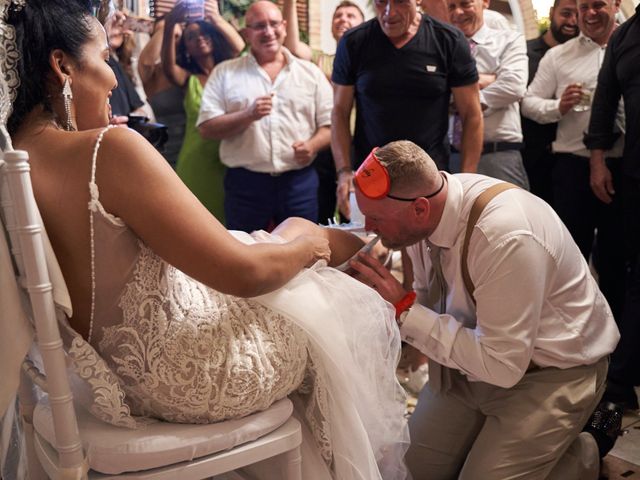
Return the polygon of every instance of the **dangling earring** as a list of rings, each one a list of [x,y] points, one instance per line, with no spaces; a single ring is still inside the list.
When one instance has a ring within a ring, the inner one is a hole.
[[[66,117],[66,124],[64,127],[65,130],[70,131],[74,130],[71,117],[71,103],[73,96],[71,88],[71,84],[67,75],[64,82],[62,92]]]
[[[185,56],[187,63],[190,63],[191,61],[191,57],[189,53],[187,52],[185,52]]]

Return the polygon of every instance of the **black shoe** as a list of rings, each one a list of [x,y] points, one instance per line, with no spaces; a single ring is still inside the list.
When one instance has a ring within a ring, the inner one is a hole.
[[[600,458],[606,456],[613,447],[617,439],[622,433],[622,423],[623,413],[622,408],[618,405],[608,401],[602,401],[598,406],[583,429],[583,431],[591,433],[594,437],[598,446]]]

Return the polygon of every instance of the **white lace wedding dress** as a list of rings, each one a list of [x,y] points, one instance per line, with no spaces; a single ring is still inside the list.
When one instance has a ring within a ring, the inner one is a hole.
[[[320,265],[303,271],[279,291],[249,300],[222,294],[200,283],[168,264],[142,243],[122,221],[105,211],[100,201],[98,186],[95,182],[96,155],[105,130],[100,133],[94,151],[89,204],[92,242],[93,316],[90,340],[116,374],[133,414],[154,417],[174,422],[203,423],[244,416],[270,406],[273,402],[291,394],[299,417],[305,424],[310,437],[306,439],[305,478],[327,478],[350,479],[405,478],[402,456],[408,443],[408,432],[404,418],[404,395],[394,376],[400,341],[392,309],[374,291],[338,271]],[[279,240],[262,232],[262,237],[236,232],[235,237],[244,242]],[[315,464],[309,457],[311,450],[316,457]],[[325,472],[318,474],[319,462]]]

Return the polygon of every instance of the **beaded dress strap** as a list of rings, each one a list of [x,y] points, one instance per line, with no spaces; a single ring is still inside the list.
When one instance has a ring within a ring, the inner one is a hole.
[[[91,304],[89,330],[87,341],[90,345],[92,339],[95,310],[95,297],[96,283],[95,260],[95,242],[94,219],[93,213],[99,209],[103,210],[99,202],[99,191],[95,182],[97,157],[97,153],[103,139],[104,135],[114,125],[109,125],[100,132],[98,136],[93,150],[92,159],[91,176],[89,184],[90,198],[89,204],[90,236],[91,270]]]

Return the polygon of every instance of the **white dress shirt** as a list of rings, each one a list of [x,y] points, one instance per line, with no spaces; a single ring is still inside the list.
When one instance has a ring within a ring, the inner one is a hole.
[[[592,363],[613,351],[620,337],[608,305],[591,274],[587,264],[566,228],[552,209],[541,199],[521,189],[508,190],[495,197],[483,211],[471,236],[467,263],[470,276],[475,286],[476,306],[465,289],[460,266],[462,245],[470,208],[479,194],[498,181],[478,174],[447,175],[448,192],[442,220],[428,240],[441,248],[441,264],[447,287],[446,314],[438,314],[427,306],[427,281],[431,265],[426,243],[422,241],[408,248],[414,271],[417,299],[402,323],[401,332],[403,339],[440,364],[461,371],[472,381],[480,381],[506,388],[513,386],[521,379],[532,361],[536,366],[565,368]]]
[[[582,83],[585,87],[594,88],[597,84],[597,77],[605,54],[606,46],[600,46],[580,32],[579,36],[548,50],[541,60],[537,72],[522,101],[522,112],[524,116],[542,124],[558,122],[556,138],[552,145],[553,151],[559,153],[569,153],[588,158],[590,154],[583,142],[583,134],[587,130],[591,111],[576,112],[571,108],[563,117],[559,109],[561,95],[569,84]],[[622,135],[616,142],[611,150],[606,153],[606,157],[621,157],[624,140]],[[618,124],[623,123],[623,110],[619,109]]]
[[[320,69],[312,63],[295,58],[287,49],[283,48],[287,63],[273,82],[251,53],[245,56],[223,62],[214,69],[204,88],[197,125],[215,117],[244,109],[252,105],[257,97],[273,95],[273,106],[270,114],[254,122],[244,131],[232,137],[222,140],[220,148],[221,162],[229,167],[242,167],[256,172],[275,173],[298,169],[305,167],[295,161],[292,144],[297,141],[306,141],[321,127],[330,125],[333,96],[331,85]]]
[[[472,48],[476,61],[478,73],[495,74],[497,79],[491,84],[480,91],[481,103],[487,107],[484,111],[484,142],[522,142],[522,135],[520,117],[519,102],[525,92],[528,78],[528,60],[525,40],[521,33],[511,30],[496,30],[484,25],[469,39],[476,45]]]

